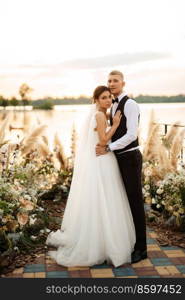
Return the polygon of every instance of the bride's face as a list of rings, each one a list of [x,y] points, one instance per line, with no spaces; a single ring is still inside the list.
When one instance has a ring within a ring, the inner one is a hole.
[[[100,108],[105,109],[111,108],[110,107],[112,103],[112,96],[109,91],[104,91],[99,97],[97,101],[98,104]]]

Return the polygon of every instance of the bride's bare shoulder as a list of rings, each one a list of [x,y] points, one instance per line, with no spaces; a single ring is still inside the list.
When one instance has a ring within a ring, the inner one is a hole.
[[[100,111],[97,111],[95,115],[96,118],[97,126],[101,126],[101,125],[106,126],[106,117],[104,113]],[[93,130],[97,130],[97,127],[96,128]]]
[[[97,111],[95,115],[96,117],[96,119],[101,120],[101,119],[105,119],[106,117],[104,113],[100,111]]]
[[[107,119],[110,119],[110,112],[107,112],[106,115]]]

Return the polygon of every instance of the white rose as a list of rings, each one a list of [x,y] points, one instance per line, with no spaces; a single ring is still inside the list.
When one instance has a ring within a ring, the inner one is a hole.
[[[152,204],[155,204],[156,202],[155,198],[152,198]]]
[[[30,217],[29,224],[31,225],[35,224],[36,220],[36,218],[34,218]]]
[[[159,208],[162,206],[159,204],[158,203],[156,207]]]
[[[30,195],[26,194],[24,197],[25,199],[30,200],[31,200],[31,199]]]
[[[144,164],[143,162],[143,169],[147,168],[149,164],[147,163],[149,162],[145,162]]]
[[[161,189],[157,189],[156,193],[157,191],[157,195],[158,193],[159,195],[163,193],[163,190]]]
[[[44,208],[40,207],[39,208],[40,211],[44,211]]]
[[[145,190],[150,190],[150,186],[148,184],[144,186]]]
[[[151,170],[147,170],[147,168],[144,172],[144,175],[148,177],[150,177],[152,174]]]
[[[7,152],[9,147],[9,145],[8,144],[4,144],[0,149],[0,152],[3,154]]]

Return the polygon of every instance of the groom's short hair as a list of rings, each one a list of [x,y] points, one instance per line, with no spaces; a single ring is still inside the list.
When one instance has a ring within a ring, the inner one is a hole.
[[[117,70],[114,70],[110,72],[109,75],[119,75],[122,79],[123,80],[124,80],[124,76],[122,72]]]

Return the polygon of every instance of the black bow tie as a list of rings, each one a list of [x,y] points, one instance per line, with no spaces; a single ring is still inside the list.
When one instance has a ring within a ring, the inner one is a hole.
[[[112,100],[113,105],[116,101],[118,104],[118,101],[119,103],[118,98],[116,98]]]

